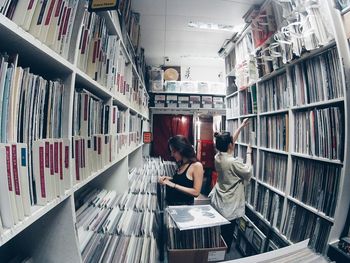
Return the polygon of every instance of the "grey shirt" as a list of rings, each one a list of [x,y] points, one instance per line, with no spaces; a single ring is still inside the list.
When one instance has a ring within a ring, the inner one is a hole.
[[[244,163],[236,159],[231,155],[225,152],[219,152],[215,157],[215,167],[218,174],[217,182],[209,195],[212,206],[226,218],[231,221],[232,220],[241,217],[245,214],[245,202],[244,183],[250,180],[252,173],[252,166],[244,164]]]

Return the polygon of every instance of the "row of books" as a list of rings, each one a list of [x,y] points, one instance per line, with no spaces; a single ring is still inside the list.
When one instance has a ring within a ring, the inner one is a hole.
[[[100,83],[104,86],[108,83],[107,90],[112,90],[111,78],[120,76],[125,64],[121,59],[119,65],[115,65],[118,63],[119,54],[121,47],[117,36],[109,36],[105,19],[94,12],[89,12],[87,9],[87,1],[85,1],[84,11],[82,20],[77,58],[77,66],[94,80]]]
[[[257,114],[257,98],[256,85],[253,85],[241,91],[240,94],[240,115]]]
[[[334,216],[337,199],[337,194],[339,190],[339,186],[341,173],[341,168],[337,165],[328,164],[297,158],[293,159],[293,167],[291,189],[291,195],[300,201],[315,208],[329,216],[333,217]]]
[[[91,237],[81,251],[82,251],[82,262],[101,262],[105,263],[112,262],[133,262],[148,263],[146,262],[154,263],[158,262],[158,253],[156,240],[153,236],[149,237],[145,236],[143,237],[129,236],[107,235],[109,234],[96,233],[91,231]]]
[[[128,134],[118,134],[116,135],[96,135],[86,138],[75,136],[72,140],[72,150],[69,139],[42,139],[34,141],[29,147],[23,143],[1,144],[1,156],[3,173],[1,177],[3,181],[0,202],[0,213],[2,230],[11,228],[26,217],[31,215],[31,209],[34,204],[41,205],[45,205],[56,198],[61,197],[65,195],[65,191],[71,189],[72,183],[76,184],[86,179],[93,173],[101,169],[116,159],[128,146]],[[151,207],[154,209],[156,202],[155,198],[149,196],[144,200],[138,198],[139,203],[137,205],[141,207]],[[148,191],[155,193],[155,181]],[[70,162],[72,152],[73,162]],[[136,141],[131,142],[136,145]]]
[[[82,29],[79,42],[79,48],[77,62],[78,67],[89,75],[90,77],[98,82],[115,95],[123,95],[130,101],[141,105],[146,98],[139,80],[137,76],[134,73],[131,64],[127,64],[128,57],[123,51],[121,39],[115,35],[108,35],[108,31],[105,19],[92,12],[84,11]]]
[[[172,219],[167,215],[167,224],[168,246],[169,249],[200,249],[205,248],[220,247],[221,235],[220,227],[214,227],[197,229],[180,231],[176,226]]]
[[[76,49],[75,38],[79,43],[77,53],[77,66],[115,95],[120,94],[126,96],[128,100],[132,101],[133,94],[132,85],[133,71],[131,65],[126,66],[126,55],[122,52],[121,43],[117,36],[113,36],[109,35],[105,19],[95,13],[91,13],[87,11],[88,1],[57,1],[53,0],[43,1],[34,0],[36,1],[2,1],[0,8],[0,13],[4,14],[18,25],[65,58],[70,60],[71,62],[75,60],[73,55]],[[140,83],[133,91],[147,103],[147,97],[144,93]]]
[[[236,58],[235,49],[233,49],[225,58],[225,71],[227,74],[233,71],[236,64]]]
[[[75,49],[73,38],[77,36],[72,35],[79,30],[80,10],[84,9],[84,1],[70,1],[66,0],[60,1],[41,1],[37,0],[31,1],[14,1],[9,0],[1,2],[0,11],[1,13],[45,44],[53,50],[67,59],[71,51]]]
[[[157,174],[152,173],[152,168],[147,167],[143,170],[139,169],[133,169],[129,174],[129,179],[131,183],[131,184],[129,188],[130,193],[136,194],[143,193],[153,194],[157,194],[157,188],[158,178]]]
[[[287,171],[288,157],[286,156],[272,153],[263,151],[261,151],[260,164],[260,168],[259,179],[268,184],[282,191],[285,191],[286,185]]]
[[[336,47],[335,47],[317,56],[297,64],[292,67],[290,73],[291,85],[293,93],[293,105],[298,106],[316,102],[334,99],[343,97],[342,81],[340,67],[339,62],[340,64],[338,53]]]
[[[327,6],[321,1],[314,1],[318,4],[313,6],[310,2],[305,4],[307,8],[302,12],[298,12],[297,4],[293,0],[287,3],[277,2],[270,2],[251,11],[246,17],[246,22],[250,24],[250,28],[244,32],[244,36],[236,44],[235,50],[230,53],[225,61],[227,72],[235,71],[237,78],[237,87],[246,86],[256,81],[257,75],[261,77],[278,69],[296,57],[300,57],[303,51],[310,51],[327,44],[334,38],[327,26],[329,19],[327,11]],[[255,48],[257,52],[252,52]]]
[[[18,54],[12,55],[4,54],[0,56],[1,63],[0,74],[0,142],[19,142],[30,143],[34,140],[45,138],[58,138],[62,136],[62,110],[64,106],[63,98],[65,90],[61,81],[52,81],[44,79],[40,76],[30,73],[30,69],[18,66]]]
[[[238,141],[246,144],[251,144],[252,146],[256,146],[257,144],[257,118],[256,118],[252,117],[254,118],[249,118],[249,125],[241,130],[240,139],[239,137]],[[231,130],[232,134],[235,130]]]
[[[0,234],[7,228],[11,228],[16,224],[24,220],[25,217],[31,215],[31,194],[30,190],[32,181],[29,180],[28,171],[28,150],[26,144],[0,144],[0,181],[1,179],[0,188]]]
[[[257,192],[257,198],[255,208],[256,212],[257,211],[269,222],[271,226],[276,228],[279,229],[281,225],[281,221],[283,209],[283,197],[261,185],[258,185]]]
[[[288,151],[289,145],[289,123],[288,114],[280,114],[278,115],[270,116],[268,117],[264,116],[260,118],[260,143],[263,147],[275,149],[284,151]],[[304,130],[300,129],[298,125],[295,125],[296,129],[298,129],[298,132],[304,132]]]
[[[140,25],[140,13],[132,11],[131,12],[131,18],[130,16],[131,23],[130,21],[129,36],[134,50],[138,50],[140,43],[140,32],[141,34]]]
[[[234,152],[233,156],[237,156],[238,159],[244,163],[246,163],[247,155],[247,145],[239,145],[235,144],[237,145],[234,148]],[[257,175],[258,170],[257,163],[257,150],[254,148],[252,148],[252,153],[251,157],[253,170],[253,174],[252,176],[256,177]]]
[[[111,235],[128,236],[151,236],[156,223],[155,215],[154,212],[146,210],[141,212],[130,210],[121,210],[117,205],[110,208],[97,207],[90,205],[82,211],[78,210],[77,223],[76,222],[78,235],[81,244],[86,244],[87,240],[91,238],[88,231],[92,231],[98,233],[102,233]]]
[[[228,119],[237,117],[240,115],[240,111],[239,96],[238,94],[235,95],[226,99],[227,106],[226,107],[226,111],[227,117]]]
[[[232,134],[237,130],[239,126],[239,122],[238,119],[234,119],[236,120],[231,120],[227,121],[227,124],[226,131],[230,132]]]
[[[224,109],[224,97],[208,96],[191,96],[169,95],[160,95],[158,94],[154,96],[154,105],[155,107],[182,108],[207,108]]]
[[[259,98],[260,112],[264,112],[275,111],[289,108],[290,102],[290,95],[287,83],[287,75],[288,74],[284,73],[272,79],[259,83]]]
[[[256,52],[257,75],[260,78],[275,71],[283,66],[283,62],[285,63],[282,58],[286,56],[284,53],[287,53],[291,51],[284,43],[279,43],[273,42],[272,44],[268,43],[263,44]]]
[[[123,256],[121,249],[134,261],[124,258],[128,262],[157,262],[158,250],[155,242],[159,221],[155,213],[158,208],[157,203],[156,195],[148,192],[150,190],[154,191],[151,186],[157,181],[158,177],[149,171],[148,168],[161,165],[161,160],[157,158],[145,158],[143,167],[132,169],[129,175],[129,188],[123,193],[118,193],[113,190],[100,190],[87,188],[77,195],[75,199],[77,220],[76,224],[80,243],[80,249],[82,253],[83,262],[89,262],[93,259],[103,262],[108,262],[113,258],[119,262]],[[135,180],[139,180],[143,182],[142,188],[135,186]]]
[[[317,252],[322,253],[326,247],[329,233],[330,232],[331,224],[325,220],[312,213],[305,209],[289,201],[287,208],[285,219],[282,226],[281,232],[290,240],[294,243],[303,240],[310,238],[309,246]]]
[[[237,64],[235,67],[236,85],[241,89],[243,89],[257,82],[258,78],[257,72],[256,67],[257,69],[257,64],[256,60],[253,56],[249,55],[247,60],[240,64]]]
[[[264,44],[267,39],[276,32],[277,29],[277,25],[274,16],[274,6],[278,4],[276,3],[272,2],[262,6],[261,8],[258,8],[251,13],[249,18],[251,22],[252,34],[252,42],[254,43],[254,47],[257,48]]]
[[[107,165],[115,160],[130,146],[129,134],[127,133],[113,135],[105,134],[94,135],[90,137],[86,137],[76,136],[73,137],[73,146],[72,153],[74,161],[74,168],[72,172],[73,180],[74,183],[78,183],[86,179],[93,173],[101,169]]]
[[[110,106],[103,103],[103,101],[96,97],[92,94],[84,90],[80,92],[75,91],[74,95],[73,120],[73,136],[79,136],[88,137],[94,134],[108,134],[110,129]],[[117,114],[113,113],[113,121],[116,125],[115,119]],[[115,111],[113,108],[113,112]]]
[[[85,90],[81,91],[75,91],[74,95],[73,120],[73,135],[87,137],[97,134],[111,134],[124,133],[131,128],[130,132],[134,132],[137,128],[141,129],[141,124],[136,126],[137,118],[131,116],[127,110],[119,110],[118,106],[111,106],[103,102],[102,100]],[[133,124],[135,124],[134,126],[129,126]]]
[[[245,199],[248,204],[253,207],[256,205],[254,205],[255,199],[255,193],[256,183],[255,179],[251,179],[249,184],[245,187]]]
[[[190,249],[213,248],[221,246],[221,234],[220,225],[228,224],[229,222],[217,212],[214,208],[209,205],[198,205],[194,206],[169,206],[166,211],[165,219],[168,239],[168,249]]]
[[[343,114],[340,107],[329,107],[331,108],[309,110],[311,111],[297,112],[295,115],[295,143],[294,147],[296,152],[335,160],[342,160],[343,156],[343,143],[344,135]]]

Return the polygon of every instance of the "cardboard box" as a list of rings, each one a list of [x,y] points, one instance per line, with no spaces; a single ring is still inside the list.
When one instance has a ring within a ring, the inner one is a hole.
[[[225,260],[226,250],[227,250],[227,246],[222,237],[221,240],[221,246],[219,247],[213,248],[191,249],[168,249],[168,262],[171,263],[184,263],[186,262],[197,263],[216,262]]]

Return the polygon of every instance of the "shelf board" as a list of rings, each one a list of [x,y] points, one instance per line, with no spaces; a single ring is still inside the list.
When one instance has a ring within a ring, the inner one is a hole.
[[[276,188],[275,187],[268,184],[258,179],[257,182],[270,190],[271,190],[280,195],[284,197],[285,197],[286,194],[283,191]]]
[[[331,48],[336,45],[335,41],[333,41],[323,46],[313,50],[307,52],[302,54],[301,57],[298,58],[291,61],[286,64],[285,64],[280,68],[274,71],[259,78],[257,82],[260,83],[270,79],[285,72],[287,68],[303,61],[319,54],[322,53],[330,48]],[[265,43],[266,43],[270,40],[268,38]],[[260,49],[260,47],[256,49],[256,50]]]
[[[237,117],[231,117],[227,118],[227,121],[232,120],[237,120],[241,117],[239,116],[235,116]]]
[[[119,106],[125,109],[128,108],[132,111],[141,116],[148,118],[145,114],[136,109],[132,106],[130,101],[128,101],[126,97],[120,94],[115,95],[111,92],[106,89],[100,84],[91,78],[85,73],[81,70],[77,68],[76,71],[76,82],[84,86],[85,89],[91,92],[99,97],[103,99],[108,99],[112,98],[115,103],[114,104]]]
[[[300,153],[292,152],[291,155],[293,156],[302,158],[307,159],[318,161],[330,163],[339,165],[343,165],[343,163],[339,160],[333,160],[326,158],[314,156],[309,155]]]
[[[285,151],[275,149],[263,147],[258,147],[258,149],[265,151],[279,154],[288,155],[289,153]]]
[[[289,66],[294,65],[299,63],[314,56],[318,55],[322,53],[335,46],[336,46],[336,43],[333,39],[331,42],[325,45],[310,51],[304,53],[298,58],[291,61],[284,65]]]
[[[226,96],[226,99],[228,99],[232,97],[233,97],[238,94],[239,90],[236,91]]]
[[[44,206],[40,206],[36,205],[31,207],[31,212],[32,212],[31,216],[27,217],[22,221],[21,221],[12,228],[10,229],[4,229],[4,231],[0,237],[0,247],[2,246],[24,230],[35,222],[50,211],[61,203],[65,200],[70,196],[70,190],[66,191],[65,190],[65,195],[61,197],[59,197],[50,202],[46,205]]]
[[[315,107],[327,105],[336,104],[343,102],[344,102],[344,98],[338,98],[334,99],[323,101],[313,103],[302,105],[297,106],[293,106],[290,108],[294,111],[296,111],[309,108],[313,108]]]
[[[6,48],[7,53],[19,53],[19,61],[27,60],[30,62],[31,68],[31,72],[37,74],[37,72],[33,72],[33,68],[48,72],[48,69],[55,74],[53,77],[57,77],[61,75],[70,74],[74,68],[73,64],[67,60],[27,32],[3,15],[0,13],[0,36],[1,40],[0,47]],[[25,67],[28,65],[22,65]]]
[[[97,177],[103,173],[107,170],[115,165],[125,158],[129,156],[128,155],[135,151],[143,145],[143,143],[131,149],[127,149],[117,157],[117,159],[108,164],[104,167],[96,172],[95,172],[86,179],[83,181],[77,184],[72,187],[72,193],[74,193],[83,187]]]
[[[286,72],[286,67],[284,66],[280,68],[271,72],[271,73],[265,75],[260,78],[259,78],[257,82],[260,83],[268,80],[278,75],[282,74]]]
[[[108,99],[113,97],[114,96],[112,92],[109,91],[104,87],[96,81],[94,80],[80,69],[78,68],[75,69],[76,73],[76,82],[79,84],[83,85],[85,89],[98,96],[103,99]]]
[[[44,206],[40,206],[36,205],[31,207],[32,215],[28,217],[21,221],[12,228],[4,230],[0,237],[0,247],[6,243],[32,224],[53,209],[65,200],[75,192],[86,185],[89,182],[100,175],[108,169],[126,157],[131,153],[135,151],[144,145],[142,142],[141,144],[131,149],[128,149],[125,153],[120,156],[113,162],[107,165],[102,169],[95,173],[85,180],[74,186],[69,190],[65,190],[65,195],[57,198],[50,202]]]
[[[237,142],[235,143],[241,146],[245,146],[248,147],[248,144],[246,143],[241,142]],[[258,148],[257,145],[251,145],[252,148],[257,149]]]
[[[131,57],[127,49],[121,32],[120,32],[118,27],[113,22],[111,14],[108,12],[101,12],[103,15],[106,21],[107,26],[110,31],[110,33],[114,35],[118,35],[119,39],[121,40],[121,44],[125,54],[126,54],[128,60],[132,65],[132,67],[138,78],[139,79],[142,86],[147,93],[146,87],[144,81],[140,76],[138,71],[137,70],[136,66],[131,58]]]
[[[302,202],[291,196],[287,196],[287,199],[293,202],[309,211],[326,220],[333,224],[334,222],[334,218],[331,217],[326,215],[322,212],[317,209],[306,204]]]
[[[273,227],[267,219],[266,219],[248,203],[246,203],[246,206],[261,220],[266,224],[281,238],[287,243],[291,245],[294,242],[292,242],[283,234],[275,227]],[[251,221],[250,219],[249,221]],[[254,223],[253,225],[255,225]]]
[[[258,115],[254,113],[255,114],[252,114],[240,115],[239,118],[246,118],[255,117]]]
[[[227,96],[225,94],[211,93],[189,92],[184,92],[166,91],[150,91],[151,94],[159,94],[180,95],[178,96],[185,95],[189,95],[206,96],[212,96],[223,97]]]
[[[283,113],[287,113],[288,111],[288,109],[281,109],[279,110],[271,111],[260,113],[259,116],[275,115]]]

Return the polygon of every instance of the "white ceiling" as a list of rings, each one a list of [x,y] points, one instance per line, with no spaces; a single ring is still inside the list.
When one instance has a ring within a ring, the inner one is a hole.
[[[251,6],[263,2],[263,0],[132,0],[132,9],[137,12],[141,13],[141,46],[145,48],[146,61],[148,65],[180,65],[183,58],[211,58],[218,57],[217,53],[224,41],[232,36],[232,32],[197,29],[188,27],[189,21],[231,25],[239,25],[243,23],[242,17]],[[169,62],[165,61],[164,57],[169,57]]]

